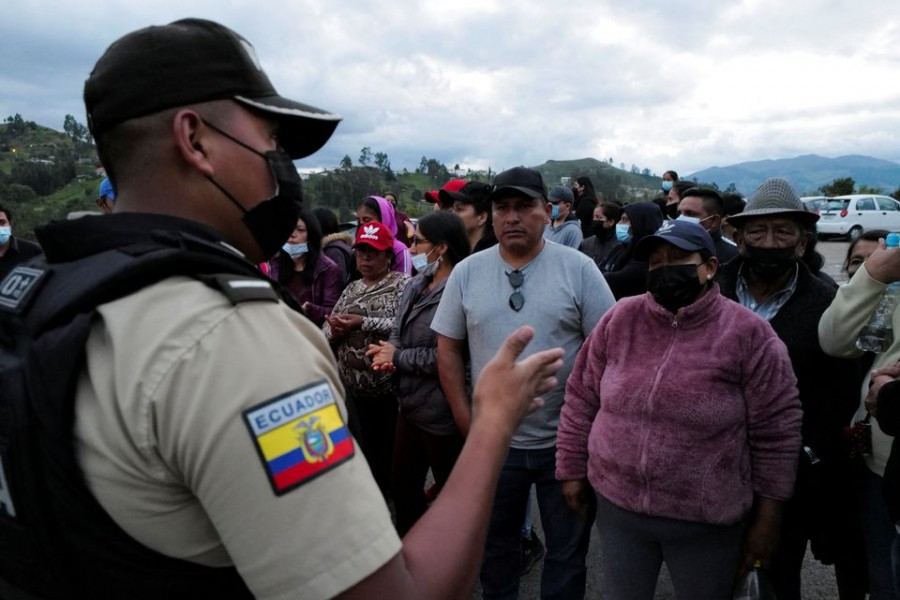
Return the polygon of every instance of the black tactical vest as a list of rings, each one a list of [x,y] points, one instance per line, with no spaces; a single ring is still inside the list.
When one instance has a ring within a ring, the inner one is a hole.
[[[143,226],[139,215],[83,217],[84,223],[59,225],[79,242],[76,254],[54,251],[53,231],[45,232],[47,256],[16,267],[0,284],[0,581],[40,598],[244,598],[252,596],[234,568],[210,568],[165,556],[135,541],[115,523],[89,491],[75,456],[73,437],[75,385],[85,362],[85,346],[97,307],[173,275],[191,276],[221,291],[234,303],[246,301],[278,301],[279,295],[269,286],[232,286],[233,281],[267,281],[258,270],[209,236]],[[135,226],[126,236],[108,225]],[[167,216],[148,219],[155,225],[168,225]]]

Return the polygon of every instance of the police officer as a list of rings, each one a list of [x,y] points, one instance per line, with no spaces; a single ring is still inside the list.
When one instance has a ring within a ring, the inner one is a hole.
[[[17,294],[0,300],[24,319],[49,294],[67,295],[54,281],[66,278],[66,269],[100,257],[115,265],[144,265],[160,246],[176,248],[178,276],[163,277],[95,308],[83,347],[50,357],[63,372],[75,363],[72,385],[35,384],[49,396],[31,400],[44,436],[34,456],[4,454],[0,467],[0,526],[21,527],[36,523],[31,505],[40,505],[39,535],[26,538],[47,550],[45,569],[49,583],[0,566],[0,577],[19,589],[56,597],[239,597],[282,598],[457,597],[472,586],[481,558],[489,506],[512,432],[538,395],[554,384],[562,351],[551,350],[514,362],[532,335],[526,327],[514,333],[482,375],[473,398],[473,422],[457,468],[433,508],[401,542],[357,444],[347,432],[343,392],[327,342],[316,327],[274,297],[269,282],[250,271],[282,246],[296,222],[301,184],[291,160],[313,153],[328,140],[339,120],[334,114],[278,96],[262,69],[249,42],[213,21],[189,19],[130,33],[113,44],[99,60],[84,87],[88,121],[117,196],[113,215],[51,224],[37,234],[46,251],[46,264],[17,274]],[[80,318],[59,328],[56,347],[35,338],[31,354],[40,366],[69,339]],[[215,259],[225,277],[191,276],[189,266]],[[3,314],[0,324],[15,333],[18,321]],[[26,459],[40,472],[26,475],[17,465]],[[61,396],[59,415],[41,412]],[[42,489],[44,478],[62,484]],[[66,448],[76,460],[67,468]]]

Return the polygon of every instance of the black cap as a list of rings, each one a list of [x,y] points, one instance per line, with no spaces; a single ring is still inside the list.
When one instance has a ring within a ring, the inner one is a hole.
[[[85,84],[84,95],[90,132],[96,137],[121,122],[171,108],[210,101],[229,99],[266,114],[279,122],[279,141],[293,159],[308,156],[321,148],[334,131],[341,118],[327,111],[281,97],[276,91],[263,70],[250,43],[233,31],[215,22],[199,19],[185,19],[163,26],[152,26],[128,34],[113,43],[98,61]]]
[[[451,207],[454,203],[458,202],[466,204],[473,204],[480,208],[491,193],[493,189],[491,185],[486,183],[475,181],[469,181],[458,191],[440,190],[438,194],[440,202],[442,207]]]
[[[531,198],[546,197],[546,189],[543,182],[541,174],[535,170],[522,167],[516,167],[500,173],[495,177],[493,183],[494,189],[491,195],[492,200],[500,195],[503,191],[514,190],[523,194]]]

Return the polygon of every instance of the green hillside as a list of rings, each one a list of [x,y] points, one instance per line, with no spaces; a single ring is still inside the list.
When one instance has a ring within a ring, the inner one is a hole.
[[[0,203],[15,212],[15,234],[25,238],[32,238],[34,227],[49,220],[65,218],[69,212],[95,210],[94,200],[101,177],[95,149],[86,128],[70,116],[65,116],[63,133],[28,121],[17,114],[0,121]],[[392,171],[387,154],[363,148],[357,165],[346,155],[339,167],[307,177],[303,185],[307,205],[331,207],[342,220],[351,219],[358,201],[367,195],[394,192],[402,209],[411,216],[419,216],[431,210],[431,205],[421,202],[426,191],[440,188],[453,177],[489,182],[496,173],[490,169],[480,171],[451,169],[437,159],[424,157],[414,170]],[[645,169],[641,171],[633,164],[630,171],[614,167],[610,161],[585,158],[576,160],[550,160],[533,168],[541,172],[549,189],[560,184],[571,185],[576,177],[589,176],[606,199],[630,202],[652,198],[659,190],[660,179]]]
[[[66,132],[61,132],[27,121],[17,114],[6,118],[0,125],[0,203],[14,213],[14,232],[20,237],[33,238],[33,227],[49,220],[64,218],[70,211],[95,209],[94,199],[100,180],[97,170],[99,160],[85,128],[68,115],[65,121]]]

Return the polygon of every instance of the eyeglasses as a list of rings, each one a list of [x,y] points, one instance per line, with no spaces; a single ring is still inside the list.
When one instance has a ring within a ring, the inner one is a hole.
[[[510,284],[514,289],[508,300],[510,307],[517,312],[523,308],[525,301],[524,295],[522,293],[519,289],[524,283],[524,274],[519,270],[517,269],[506,273]]]
[[[424,238],[418,236],[414,236],[412,239],[414,245],[417,245],[421,243],[426,243],[430,244],[432,243],[428,240]]]

